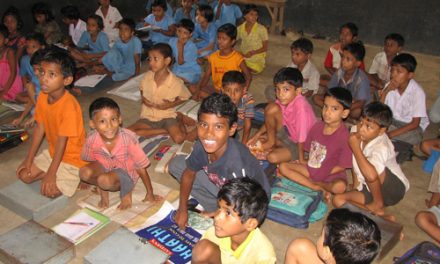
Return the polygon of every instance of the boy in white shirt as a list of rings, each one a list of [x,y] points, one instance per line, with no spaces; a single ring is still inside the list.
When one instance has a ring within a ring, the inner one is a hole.
[[[123,18],[117,8],[110,5],[111,1],[112,0],[99,0],[100,7],[96,10],[95,14],[101,16],[103,20],[104,24],[104,28],[103,30],[107,35],[109,39],[110,45],[112,47],[114,43],[119,36],[119,30],[117,26],[118,22],[123,19]]]
[[[397,162],[394,147],[386,132],[392,121],[392,113],[390,108],[385,104],[378,102],[373,102],[366,105],[362,113],[361,119],[357,126],[352,127],[349,139],[349,144],[353,154],[353,186],[356,190],[341,194],[337,194],[333,199],[333,206],[340,207],[347,202],[353,203],[359,206],[378,213],[382,212],[384,207],[397,204],[404,196],[409,187],[409,182]]]
[[[413,145],[418,145],[422,140],[423,132],[429,124],[426,107],[425,93],[420,85],[413,79],[417,64],[416,60],[411,54],[403,53],[396,56],[391,63],[391,80],[381,92],[381,101],[388,105],[391,109],[393,113],[393,121],[387,133],[390,139],[403,141]]]
[[[62,20],[65,24],[69,25],[69,35],[74,45],[77,46],[83,32],[87,30],[87,23],[80,19],[80,15],[79,11],[77,7],[72,5],[67,5],[69,6],[66,6],[61,9],[61,13],[63,17]]]

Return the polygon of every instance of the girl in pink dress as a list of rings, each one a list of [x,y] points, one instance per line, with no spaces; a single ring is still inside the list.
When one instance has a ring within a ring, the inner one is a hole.
[[[0,100],[13,101],[16,97],[23,89],[21,79],[18,73],[18,66],[14,51],[6,45],[7,41],[8,31],[3,25],[0,25],[0,89]]]

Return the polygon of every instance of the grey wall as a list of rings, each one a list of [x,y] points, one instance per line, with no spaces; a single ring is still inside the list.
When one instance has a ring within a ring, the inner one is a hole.
[[[339,26],[346,22],[351,21],[357,24],[360,30],[360,39],[366,43],[382,45],[384,36],[392,32],[402,33],[406,40],[406,50],[414,51],[436,55],[440,55],[440,0],[361,0],[352,1],[344,0],[287,0],[285,15],[285,27],[292,27],[297,30],[302,29],[304,32],[337,38]],[[123,16],[138,19],[146,15],[143,7],[147,0],[114,0],[113,5],[117,6]],[[32,28],[32,19],[30,9],[33,3],[39,0],[0,0],[0,15],[10,5],[15,5],[20,10],[26,26],[23,32],[29,32]],[[97,0],[44,0],[51,5],[56,17],[59,17],[59,9],[68,3],[78,5],[84,17],[94,12],[98,6]],[[267,12],[262,9],[263,22],[268,21]]]

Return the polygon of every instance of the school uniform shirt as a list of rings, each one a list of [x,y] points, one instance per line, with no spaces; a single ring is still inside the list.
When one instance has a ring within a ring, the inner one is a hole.
[[[340,42],[333,44],[329,49],[326,56],[324,63],[324,67],[328,68],[332,68],[339,69],[341,66],[341,59],[342,47]],[[363,61],[362,61],[359,67],[360,69],[365,70],[365,65]]]
[[[384,172],[387,167],[392,173],[398,177],[400,181],[404,184],[406,192],[409,190],[410,184],[396,160],[396,154],[394,150],[394,147],[391,141],[388,137],[386,133],[378,136],[369,142],[365,145],[362,143],[361,145],[362,153],[373,166],[375,169],[378,175]],[[357,187],[357,191],[362,191],[364,186],[369,190],[368,186],[364,177],[360,169],[357,161],[353,155],[352,161],[353,163],[353,170],[357,177],[359,184]],[[352,126],[351,132],[355,133],[357,130],[357,126]]]
[[[192,153],[187,157],[186,162],[187,168],[196,172],[202,170],[206,173],[210,181],[219,189],[229,180],[236,178],[249,177],[258,182],[263,188],[268,196],[270,198],[270,186],[266,176],[259,162],[250,152],[246,146],[232,138],[228,138],[227,143],[227,147],[223,155],[213,162],[209,162],[208,155],[198,139],[194,144]]]
[[[237,39],[241,41],[240,49],[243,55],[250,51],[257,50],[263,47],[263,42],[268,40],[268,33],[266,28],[262,25],[257,22],[252,27],[249,34],[246,30],[245,25],[246,23],[241,24],[237,29]],[[250,57],[245,59],[247,66],[253,70],[258,73],[262,71],[265,67],[266,52],[255,54]]]
[[[316,182],[330,182],[338,179],[347,180],[345,171],[334,174],[329,174],[334,167],[339,166],[343,168],[352,168],[352,152],[348,144],[349,132],[342,121],[339,127],[330,135],[323,134],[325,123],[319,120],[312,128],[304,144],[304,150],[309,152],[309,157],[307,167],[311,179]]]
[[[111,151],[108,151],[105,144],[100,135],[96,130],[92,130],[88,135],[85,143],[82,149],[81,155],[81,159],[90,162],[97,161],[103,167],[105,172],[109,172],[116,169],[121,169],[126,172],[132,180],[135,185],[139,177],[137,170],[140,169],[147,168],[150,163],[146,155],[140,146],[135,133],[125,128],[119,128],[119,132],[118,132],[115,145]]]
[[[241,11],[239,7],[235,4],[233,4],[227,5],[223,3],[221,6],[221,10],[220,14],[219,19],[215,21],[217,28],[227,23],[231,23],[232,25],[236,25],[236,20],[242,17],[243,16]],[[214,9],[214,19],[217,12],[218,7],[219,8],[218,3]]]
[[[189,83],[194,84],[200,80],[201,72],[202,71],[200,66],[197,62],[197,48],[192,40],[188,40],[185,44],[183,50],[183,55],[184,63],[180,65],[178,62],[179,51],[177,46],[179,38],[175,37],[170,39],[169,45],[171,46],[175,60],[175,61],[172,67],[172,72],[178,76],[188,81]]]
[[[155,72],[148,71],[145,75],[140,84],[140,89],[144,97],[153,103],[160,104],[164,102],[164,100],[173,101],[178,97],[182,100],[188,100],[191,96],[191,94],[186,87],[181,79],[179,78],[170,71],[166,80],[158,87],[154,79]],[[147,119],[151,121],[159,121],[166,118],[174,118],[177,116],[176,111],[172,108],[162,110],[147,106],[142,103],[140,117]]]
[[[109,51],[109,41],[107,36],[105,32],[101,31],[99,32],[95,42],[94,43],[89,32],[85,31],[82,35],[79,41],[77,46],[80,48],[87,48],[88,46],[88,50],[86,50],[86,54],[87,53],[95,54]]]
[[[164,30],[168,30],[170,25],[176,24],[173,18],[167,14],[165,14],[163,18],[159,21],[156,21],[154,14],[149,14],[144,20],[145,22],[149,24],[160,28]],[[168,43],[171,37],[165,35],[159,32],[154,32],[156,31],[152,30],[150,31],[149,32],[150,36],[150,40],[154,43],[152,44],[161,43]]]
[[[276,255],[272,243],[261,230],[257,228],[251,231],[243,243],[234,251],[231,247],[231,237],[226,237],[220,238],[215,235],[215,227],[210,227],[200,239],[206,239],[219,246],[221,254],[221,263],[226,264],[246,263],[271,264],[276,263]]]
[[[119,11],[116,7],[109,5],[109,8],[106,16],[105,17],[100,7],[96,10],[95,14],[101,17],[102,17],[104,24],[104,28],[103,30],[107,35],[110,43],[114,43],[119,36],[119,32],[118,28],[115,28],[115,26],[119,21],[123,19]]]
[[[213,84],[216,90],[220,91],[222,87],[222,80],[224,73],[235,70],[241,72],[240,64],[244,61],[243,56],[238,52],[234,50],[227,56],[220,56],[220,49],[210,55],[208,58],[211,68],[211,72]]]
[[[310,130],[316,122],[316,118],[313,110],[311,106],[305,97],[301,95],[297,95],[288,105],[282,105],[278,99],[275,101],[281,109],[283,126],[287,127],[289,134],[289,138],[295,143],[300,143],[305,141]]]
[[[385,52],[383,51],[378,53],[377,53],[373,60],[372,64],[369,70],[369,74],[377,74],[380,80],[387,82],[391,81],[390,80],[390,73],[391,67],[388,63],[387,57]]]
[[[410,123],[414,117],[415,118],[420,117],[421,119],[419,126],[422,128],[423,132],[429,124],[429,119],[427,115],[425,93],[421,86],[413,79],[411,79],[402,95],[398,91],[397,89],[389,92],[386,96],[384,103],[388,105],[391,109],[393,114],[393,119],[403,122]]]
[[[166,1],[167,9],[165,12],[165,14],[171,17],[173,17],[173,9],[169,3],[169,1]],[[146,9],[147,13],[152,13],[152,6],[153,0],[148,0],[145,6],[145,11]]]
[[[303,92],[306,92],[312,90],[314,95],[318,92],[319,88],[320,74],[316,66],[310,61],[312,60],[308,60],[301,73],[303,77]],[[297,68],[298,68],[298,66],[292,62],[286,67]]]
[[[70,24],[69,27],[69,35],[71,36],[73,43],[77,46],[80,39],[82,35],[82,33],[86,31],[87,29],[87,23],[80,19],[78,19],[78,21],[76,25]]]
[[[27,54],[23,56],[22,57],[20,61],[20,69],[19,73],[21,77],[27,76],[29,77],[31,82],[34,84],[35,88],[35,98],[36,100],[40,92],[40,83],[38,77],[37,77],[31,64],[30,63],[30,58]]]
[[[341,68],[333,74],[328,84],[328,88],[337,87],[342,87],[348,89],[351,93],[354,100],[365,100],[365,103],[369,103],[371,95],[370,94],[370,83],[368,77],[364,71],[358,68],[355,71],[350,80],[346,81],[345,82],[344,77],[345,71]]]
[[[206,30],[202,29],[201,25],[199,23],[195,23],[195,29],[193,33],[193,39],[196,40],[195,44],[198,50],[205,48],[211,43],[215,43],[217,35],[217,29],[214,22],[210,22],[207,27]],[[212,48],[214,49],[207,51],[206,51],[202,54],[199,55],[199,57],[203,57],[209,55],[215,51],[215,47]]]
[[[190,17],[187,17],[184,12],[183,8],[181,7],[177,9],[176,10],[173,18],[175,22],[176,23],[180,23],[181,20],[185,18],[185,19],[189,19],[195,22],[196,10],[197,9],[193,6],[190,12]]]

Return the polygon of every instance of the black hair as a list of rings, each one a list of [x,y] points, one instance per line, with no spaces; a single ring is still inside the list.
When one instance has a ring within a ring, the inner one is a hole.
[[[357,37],[358,35],[358,28],[356,24],[351,22],[349,22],[344,24],[340,27],[340,31],[342,31],[343,28],[345,28],[349,29],[351,33],[354,36],[352,37]]]
[[[80,19],[80,13],[78,8],[77,7],[77,6],[72,5],[68,5],[63,7],[62,7],[60,11],[63,17],[70,19],[71,19],[75,20]]]
[[[202,17],[203,16],[208,22],[212,22],[214,18],[214,15],[212,7],[209,5],[205,5],[203,4],[199,6],[198,9]]]
[[[92,119],[97,112],[103,109],[109,109],[116,110],[120,115],[120,109],[118,105],[113,99],[106,97],[99,97],[92,102],[89,107],[89,118]]]
[[[30,59],[30,64],[33,65],[37,65],[41,63],[42,59],[47,51],[47,49],[40,49],[36,51],[32,54],[32,55]]]
[[[334,87],[329,89],[328,89],[324,96],[324,100],[326,96],[327,97],[332,97],[336,99],[343,107],[344,110],[349,109],[351,108],[352,102],[353,100],[351,92],[347,89],[342,87]]]
[[[195,26],[193,21],[189,19],[185,18],[181,19],[179,23],[175,26],[178,28],[181,27],[186,29],[187,30],[191,33],[194,31]]]
[[[2,23],[3,25],[6,16],[13,16],[17,22],[17,30],[21,30],[24,24],[19,12],[19,10],[14,6],[9,6],[7,10],[4,13],[2,19]]]
[[[408,53],[402,53],[396,56],[395,56],[391,62],[391,66],[399,65],[404,68],[409,72],[415,72],[417,66],[417,62],[415,58],[415,57]]]
[[[38,33],[34,32],[36,33],[32,33],[26,36],[26,40],[33,40],[37,42],[42,46],[46,46],[46,43],[44,35],[42,33]]]
[[[219,202],[221,200],[225,201],[228,206],[232,206],[234,211],[239,215],[242,223],[243,223],[249,219],[254,218],[258,221],[258,227],[264,222],[266,216],[269,200],[265,191],[259,183],[248,177],[242,177],[229,180],[222,187],[218,193],[217,198]]]
[[[87,21],[89,19],[94,19],[97,23],[99,29],[102,30],[104,29],[104,23],[102,17],[98,15],[94,14],[91,15],[87,17]]]
[[[222,78],[222,86],[228,85],[229,84],[236,83],[242,86],[244,86],[246,82],[246,80],[244,75],[242,72],[233,70],[234,71],[229,71],[224,74]]]
[[[366,118],[369,120],[373,121],[379,125],[380,127],[384,127],[388,128],[391,125],[392,121],[392,115],[393,117],[392,111],[389,106],[383,103],[379,102],[371,102],[366,105],[363,110],[362,113],[361,117]]]
[[[171,66],[174,62],[174,58],[172,49],[170,45],[166,43],[157,43],[152,46],[152,47],[148,49],[148,52],[153,51],[157,51],[165,58],[171,58],[171,62],[169,66]]]
[[[74,76],[75,64],[74,60],[73,60],[67,52],[63,50],[53,48],[47,50],[41,59],[41,62],[45,62],[54,63],[60,65],[61,69],[62,72],[64,77]]]
[[[227,118],[229,121],[229,127],[232,127],[233,124],[237,122],[237,108],[235,104],[231,101],[230,97],[224,94],[214,93],[202,100],[201,106],[198,111],[198,120],[201,114],[214,114],[220,117]]]
[[[279,70],[275,75],[273,79],[274,86],[281,83],[286,82],[296,88],[302,87],[303,83],[303,77],[301,73],[297,68],[285,67]]]
[[[357,61],[361,61],[364,59],[365,53],[365,49],[364,45],[360,42],[353,42],[349,44],[348,44],[343,47],[343,51],[347,51],[354,56]]]
[[[405,43],[405,39],[404,38],[401,34],[397,33],[392,33],[388,34],[385,38],[385,41],[390,40],[391,40],[395,41],[398,45],[399,47],[403,47]]]
[[[224,33],[233,40],[236,40],[237,34],[237,27],[230,23],[227,23],[221,26],[217,29],[217,34],[220,33]]]
[[[165,11],[167,11],[167,5],[166,0],[154,0],[151,5],[151,8],[158,6],[162,8]]]
[[[135,29],[135,21],[133,19],[129,18],[124,18],[118,22],[119,27],[122,24],[127,25],[134,33]]]
[[[344,208],[335,209],[330,212],[324,226],[324,246],[328,246],[337,264],[359,264],[370,263],[374,260],[380,249],[381,233],[377,224],[372,220],[366,216],[360,213],[354,212]]]
[[[3,35],[4,38],[8,38],[9,34],[9,32],[7,28],[2,24],[0,24],[0,34]]]
[[[249,12],[253,11],[257,12],[258,15],[259,13],[257,6],[254,4],[248,4],[246,5],[245,6],[242,13],[243,15],[244,16],[248,14]]]
[[[50,8],[46,3],[40,2],[36,2],[32,7],[31,11],[33,15],[34,22],[38,22],[35,19],[35,15],[39,15],[40,14],[45,16],[47,22],[51,21],[55,18],[54,17]]]
[[[308,54],[312,54],[313,52],[313,44],[309,39],[301,37],[293,42],[292,43],[290,47],[292,49],[300,49],[303,53]]]

